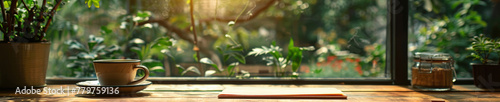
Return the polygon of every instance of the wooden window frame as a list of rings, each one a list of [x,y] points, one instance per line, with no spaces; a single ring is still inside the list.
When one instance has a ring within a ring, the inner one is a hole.
[[[239,79],[219,77],[150,77],[148,80],[158,84],[359,84],[382,85],[410,85],[410,80],[408,77],[408,25],[409,0],[387,0],[387,8],[388,12],[387,17],[387,28],[386,55],[387,59],[386,64],[386,78],[301,78],[297,79],[285,78],[269,78],[263,77],[247,79]],[[47,80],[47,84],[73,84],[81,81],[90,80],[96,80],[96,78],[71,78],[59,79],[51,78]],[[461,78],[454,84],[473,84],[472,78]]]

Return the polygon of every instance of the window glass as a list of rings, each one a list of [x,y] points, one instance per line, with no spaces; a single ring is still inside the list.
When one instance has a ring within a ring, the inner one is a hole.
[[[497,28],[500,23],[498,19],[500,16],[497,12],[498,12],[500,8],[494,5],[498,5],[498,0],[410,0],[409,19],[409,42],[408,47],[410,56],[416,52],[442,52],[451,54],[455,61],[455,67],[458,78],[472,78],[472,71],[470,64],[473,58],[470,57],[472,50],[468,49],[471,45],[473,37],[482,34],[488,37],[495,38],[499,37]],[[498,55],[493,55],[489,58],[498,59]],[[409,67],[413,64],[411,60],[409,60]]]
[[[58,13],[55,21],[48,34],[49,39],[52,43],[48,75],[50,77],[95,77],[92,61],[98,59],[140,59],[142,64],[150,68],[151,76],[158,77],[200,77],[204,76],[245,78],[254,77],[295,77],[318,78],[359,78],[363,77],[374,78],[386,77],[386,69],[387,1],[383,0],[237,0],[193,0],[191,7],[189,0],[101,0],[100,8],[91,7],[87,8],[83,0],[71,0]],[[191,19],[194,15],[195,27],[191,27]],[[190,7],[194,8],[191,15]]]

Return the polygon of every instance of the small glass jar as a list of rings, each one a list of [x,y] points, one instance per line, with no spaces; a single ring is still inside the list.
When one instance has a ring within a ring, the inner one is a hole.
[[[452,89],[453,83],[456,79],[456,75],[454,67],[454,62],[452,57],[448,54],[444,53],[422,52],[416,52],[413,59],[414,63],[411,69],[412,73],[412,87],[424,90],[435,91],[447,91]]]

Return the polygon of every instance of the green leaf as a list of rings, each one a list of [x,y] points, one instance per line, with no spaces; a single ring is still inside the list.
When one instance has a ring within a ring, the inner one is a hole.
[[[300,52],[302,51],[298,52],[293,55],[291,61],[292,59],[292,71],[295,72],[297,71],[301,64],[302,58],[302,52]]]
[[[149,71],[154,72],[165,72],[165,71],[162,66],[156,66],[149,69],[151,70]]]
[[[229,74],[229,76],[233,76],[235,72],[234,73],[234,68],[240,64],[237,62],[233,62],[235,63],[231,63],[227,68],[228,69],[226,69]]]
[[[78,59],[82,59],[91,60],[95,59],[98,55],[94,53],[88,53],[82,52],[78,54],[77,55]]]
[[[193,55],[193,59],[194,58],[196,62],[199,62],[197,55],[197,53],[194,53]]]
[[[100,7],[99,2],[101,0],[85,0],[85,2],[88,6],[88,8],[90,8],[92,4],[97,8],[99,8]]]
[[[137,14],[138,17],[146,18],[151,16],[151,12],[147,11],[138,11]]]
[[[26,2],[25,3],[30,6],[35,2],[32,0],[26,0]]]
[[[239,71],[241,72],[241,75],[239,75],[240,78],[249,78],[251,76],[249,72],[244,70]],[[237,76],[237,77],[238,77],[239,76]]]
[[[201,75],[201,72],[198,70],[199,69],[193,66],[191,66],[189,67],[181,73],[181,76],[185,75],[187,72],[193,72],[199,75]]]
[[[70,47],[67,48],[76,50],[81,51],[86,51],[86,50],[82,44],[74,40],[70,40],[64,43]]]
[[[228,54],[224,54],[223,56],[223,60],[226,61],[230,58],[230,55]]]
[[[99,1],[101,0],[93,0],[93,5],[97,8],[101,7],[100,6]]]
[[[163,53],[163,54],[168,56],[169,57],[170,57],[175,60],[174,58],[175,58],[172,54],[170,50],[168,49],[163,49],[159,52]]]
[[[183,73],[185,69],[185,68],[178,64],[176,64],[176,68],[178,68],[179,72],[179,73]]]
[[[275,55],[279,57],[280,55],[281,48],[278,47],[280,46],[276,46],[272,45],[272,46],[269,47],[271,48],[268,48],[264,46],[263,46],[260,48],[253,48],[252,51],[251,51],[246,55],[249,56],[254,55],[256,56],[266,54],[270,54],[274,56]]]
[[[205,58],[200,59],[200,63],[211,65],[212,67],[219,70],[219,71],[223,71],[220,69],[219,69],[218,65],[216,65],[213,61],[208,58],[205,57]]]
[[[155,67],[158,66],[163,66],[163,65],[160,61],[152,59],[147,59],[145,60],[144,60],[140,63],[143,65],[149,68]]]
[[[302,48],[296,47],[292,44],[294,44],[293,39],[290,39],[289,46],[288,45],[289,49],[289,52],[286,59],[287,63],[288,61],[292,61],[292,71],[295,72],[297,71],[300,66],[302,59],[302,51],[305,50],[310,50],[315,48],[311,46],[309,47],[304,47]]]
[[[167,37],[162,37],[157,39],[153,42],[152,47],[153,48],[162,49],[166,49],[172,47],[170,46],[174,46],[173,45],[174,40]]]
[[[234,45],[236,46],[232,46],[229,48],[233,51],[243,51],[243,46],[239,45]]]
[[[89,0],[85,0],[85,4],[89,5],[88,6],[88,8],[90,8],[92,4],[91,2],[93,1]]]
[[[5,1],[3,2],[5,7],[6,8],[10,8],[11,1]]]
[[[227,25],[230,27],[234,26],[235,22],[233,21],[229,21]]]
[[[131,40],[130,39],[129,44],[131,44],[141,45],[145,44],[145,41],[139,38],[135,38]]]
[[[137,47],[131,47],[130,49],[131,51],[136,53],[137,54],[139,59],[142,59],[143,57],[143,55],[141,51],[141,48]]]
[[[279,58],[283,57],[281,53],[278,51],[270,51],[270,54],[275,58]]]
[[[227,49],[231,49],[232,47],[232,45],[226,45],[226,49],[225,47],[226,51]]]
[[[214,70],[208,70],[206,71],[205,72],[205,77],[210,76],[211,76],[217,72]]]
[[[228,68],[226,69],[231,70],[235,67],[239,65],[239,63],[237,62],[233,62],[235,63],[231,63],[228,67]]]
[[[300,52],[298,48],[294,46],[294,42],[293,39],[290,39],[288,48],[289,52],[286,58],[286,62],[289,62],[294,55],[295,54],[298,52]]]
[[[120,50],[120,46],[116,45],[113,45],[105,49],[106,52],[115,52]]]
[[[95,53],[102,51],[104,48],[105,50],[105,45],[100,45],[96,47],[91,51]]]
[[[221,47],[217,46],[216,49],[220,54],[223,54],[224,52]]]
[[[230,55],[236,59],[240,62],[244,64],[246,63],[246,61],[245,56],[242,55],[238,53],[231,53]]]
[[[66,68],[78,68],[82,66],[84,64],[77,62],[72,62],[74,63],[70,63],[66,65]]]
[[[252,51],[251,51],[247,54],[248,56],[255,55],[256,56],[268,53],[265,49],[261,48],[253,48]]]
[[[103,42],[104,38],[100,37],[96,37],[93,35],[89,35],[89,38],[88,43],[89,49],[92,49],[93,51],[93,47],[97,44],[101,44]]]
[[[103,35],[107,35],[112,33],[113,31],[105,26],[101,26],[100,30],[101,28],[101,34]]]
[[[299,50],[302,51],[311,51],[315,50],[314,46],[310,46],[308,47],[299,47]]]

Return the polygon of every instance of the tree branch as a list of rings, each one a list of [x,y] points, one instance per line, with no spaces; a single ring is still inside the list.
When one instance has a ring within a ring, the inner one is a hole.
[[[56,10],[57,10],[59,6],[63,0],[59,0],[52,10],[50,12],[51,14],[47,23],[46,24],[44,29],[41,35],[40,39],[41,41],[43,37],[44,39],[44,34],[47,30],[49,26],[50,25]]]
[[[6,22],[7,21],[6,16],[4,2],[3,4],[4,0],[0,0],[0,4],[1,8],[0,7],[2,16],[3,19],[3,22],[1,22],[1,25],[4,27],[0,28],[0,29],[5,35],[7,33],[4,28],[5,28],[4,22]],[[4,41],[6,40],[8,39],[4,39]]]
[[[17,9],[17,4],[18,0],[12,0],[11,3],[9,14],[10,15],[5,15],[9,17],[5,17],[7,18],[7,25],[3,27],[8,29],[4,29],[8,32],[4,34],[4,40],[5,42],[9,42],[9,37],[14,31],[15,18],[14,15],[16,13]]]
[[[199,62],[200,58],[200,48],[198,46],[198,41],[197,37],[196,28],[194,20],[194,16],[193,11],[194,11],[193,0],[190,0],[189,4],[190,6],[189,5],[190,9],[190,14],[191,18],[190,16],[191,27],[194,39],[193,41],[193,45],[194,45],[193,49],[196,53],[196,56],[198,60],[197,63],[198,61],[198,67],[204,69],[201,66],[201,62]],[[205,76],[205,73],[202,73],[202,76]]]
[[[150,19],[150,20],[142,22],[137,23],[138,27],[139,26],[149,23],[156,23],[172,32],[173,32],[180,38],[194,44],[195,42],[202,45],[197,46],[199,47],[199,51],[203,54],[210,57],[211,60],[219,66],[223,66],[218,55],[210,48],[209,41],[206,39],[195,39],[195,36],[192,34],[196,32],[193,28],[193,32],[190,31],[189,27],[186,29],[182,29],[170,24],[167,19]],[[219,17],[209,18],[200,20],[199,19],[200,23],[205,23],[213,21],[226,22],[233,21],[244,22],[249,21],[255,18],[259,15],[264,11],[273,5],[277,0],[271,0],[268,2],[263,6],[257,9],[253,12],[253,15],[251,15],[245,18],[223,18]],[[193,27],[195,21],[191,21]],[[199,53],[198,56],[200,56]]]
[[[244,18],[226,18],[218,17],[203,19],[199,21],[202,22],[208,22],[213,21],[226,22],[233,21],[237,20],[239,22],[243,22],[248,21],[253,19],[259,15],[264,11],[274,4],[274,3],[279,0],[270,0],[266,5],[260,8],[255,10],[251,16]],[[149,23],[157,23],[162,21],[166,19],[150,19],[150,20],[142,22],[139,22],[138,25],[139,26]],[[189,30],[189,26],[188,28],[185,30]]]
[[[31,12],[31,8],[30,10],[28,6],[24,1],[25,0],[21,0],[25,8],[30,12]]]
[[[192,43],[194,42],[194,38],[191,33],[190,31],[187,31],[174,26],[174,25],[169,24],[167,21],[157,21],[159,22],[155,22],[157,23],[161,26],[162,26],[169,30],[170,31],[171,31],[177,34],[181,39],[187,40],[187,41]]]
[[[43,0],[42,4],[42,8],[45,7],[47,1],[45,0]]]
[[[46,8],[45,7],[47,1],[45,0],[43,0],[41,8],[43,8],[41,10],[42,12],[45,11]],[[43,37],[40,35],[43,35],[44,32],[41,32],[43,33],[39,35],[35,35],[38,36],[38,37],[41,41]],[[38,19],[43,20],[43,14],[40,14],[38,18]],[[37,27],[41,27],[40,26],[42,22],[40,21],[38,21]]]
[[[184,30],[174,26],[175,25],[168,24],[170,23],[166,20],[150,20],[148,21],[139,23],[138,25],[142,25],[148,23],[156,23],[172,32],[174,32],[178,37],[191,43],[195,42],[194,41],[194,37],[192,32],[188,30]],[[198,47],[200,52],[205,55],[210,57],[211,60],[219,66],[223,65],[222,64],[220,61],[220,59],[216,53],[210,48],[209,41],[206,39],[198,39],[197,41],[199,45]],[[200,56],[199,54],[198,56]]]
[[[3,41],[8,41],[9,40],[7,34],[7,32],[5,28],[6,28],[6,25],[4,25],[4,22],[7,22],[7,16],[5,14],[5,5],[3,4],[3,0],[0,0],[1,3],[0,4],[2,10],[2,14],[3,22],[1,22],[1,25],[4,27],[0,28],[4,34],[3,35],[3,39],[4,37]]]
[[[1,10],[1,11],[4,23],[6,20],[7,22],[6,18],[5,7],[3,1],[4,3],[4,0],[0,0],[1,4],[0,2]]]
[[[221,22],[223,22],[236,21],[236,20],[240,22],[244,22],[249,21],[255,18],[264,11],[270,7],[277,1],[279,0],[269,0],[269,2],[267,2],[264,6],[257,9],[252,13],[253,14],[245,18],[230,18],[218,17],[203,19],[199,21],[202,22],[209,22],[215,20]]]

